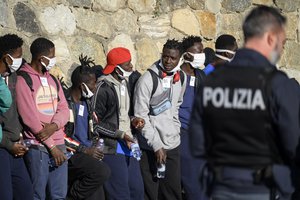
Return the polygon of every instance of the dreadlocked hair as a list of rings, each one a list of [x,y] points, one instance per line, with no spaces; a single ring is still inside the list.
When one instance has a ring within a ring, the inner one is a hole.
[[[179,50],[181,56],[183,54],[182,43],[180,41],[173,39],[168,39],[166,43],[164,44],[163,49],[172,49]]]
[[[202,41],[202,40],[199,36],[195,36],[191,35],[192,36],[185,37],[183,38],[182,43],[182,48],[185,53],[187,50],[188,49],[193,46],[194,46],[195,43],[201,43]]]
[[[90,81],[91,77],[91,76],[95,76],[95,72],[93,68],[91,67],[95,66],[94,60],[91,57],[85,56],[84,57],[82,53],[79,57],[79,60],[81,64],[77,67],[76,67],[71,76],[72,87],[76,87],[83,83],[87,83]]]
[[[14,53],[15,50],[23,45],[23,39],[14,34],[7,34],[5,35],[0,37],[0,58],[2,58],[2,56],[6,54],[10,54]]]

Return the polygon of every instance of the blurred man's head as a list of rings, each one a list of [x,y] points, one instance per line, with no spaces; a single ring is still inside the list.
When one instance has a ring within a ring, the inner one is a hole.
[[[245,43],[245,47],[251,48],[257,50],[261,53],[273,64],[277,63],[281,56],[286,39],[285,27],[286,23],[286,19],[276,8],[265,6],[258,6],[252,10],[246,18],[243,24],[243,30]]]

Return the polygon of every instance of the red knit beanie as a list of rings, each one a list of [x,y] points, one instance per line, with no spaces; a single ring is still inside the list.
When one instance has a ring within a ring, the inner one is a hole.
[[[114,70],[117,65],[127,62],[131,60],[131,55],[129,50],[125,48],[121,47],[119,47],[111,49],[107,55],[107,64],[105,68],[103,70],[103,74],[108,75],[106,74],[111,74]]]

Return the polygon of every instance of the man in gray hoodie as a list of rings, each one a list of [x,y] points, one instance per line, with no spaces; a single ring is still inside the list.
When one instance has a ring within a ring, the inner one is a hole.
[[[180,122],[178,118],[178,109],[182,102],[183,96],[185,89],[185,74],[179,69],[182,62],[182,54],[181,43],[174,39],[167,41],[164,45],[161,59],[153,64],[144,74],[139,80],[135,88],[134,97],[134,106],[135,116],[145,119],[145,125],[142,131],[142,137],[138,140],[143,151],[143,155],[140,163],[145,187],[145,199],[148,200],[162,199],[181,200],[180,169],[179,144],[180,144]],[[163,174],[156,173],[164,168]]]

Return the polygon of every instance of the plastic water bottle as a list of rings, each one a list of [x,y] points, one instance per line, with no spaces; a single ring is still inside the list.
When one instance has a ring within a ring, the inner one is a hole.
[[[104,142],[105,141],[101,138],[100,138],[97,143],[96,148],[100,150],[102,153],[104,150],[104,145],[105,147]],[[99,160],[101,161],[103,159],[100,158]]]
[[[166,167],[164,163],[160,163],[162,164],[158,164],[157,167],[157,173],[156,177],[161,179],[164,178],[165,178],[165,173]]]
[[[131,149],[133,157],[139,161],[141,160],[141,158],[142,154],[138,143],[136,138],[133,138],[135,142],[131,144]]]
[[[102,153],[104,149],[104,140],[101,138],[100,138],[97,143],[96,148],[100,150]]]
[[[52,157],[49,161],[48,163],[50,167],[56,167],[55,159]],[[67,158],[68,161],[74,154],[72,151],[67,151],[69,152],[65,153],[65,155]]]

